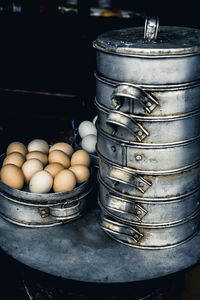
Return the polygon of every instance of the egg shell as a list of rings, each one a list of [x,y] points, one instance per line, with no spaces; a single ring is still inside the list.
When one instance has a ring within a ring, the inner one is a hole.
[[[82,139],[87,135],[92,134],[97,135],[97,130],[94,124],[90,121],[85,121],[81,122],[78,128],[78,130],[79,134]]]
[[[82,150],[78,150],[75,152],[74,153],[71,158],[71,166],[76,165],[84,165],[88,167],[90,166],[90,157],[88,153],[84,150],[80,149]]]
[[[1,170],[1,181],[5,184],[11,187],[12,188],[21,190],[23,188],[24,184],[24,177],[23,173],[21,169],[15,165],[11,164],[6,164],[8,165],[3,166]]]
[[[58,142],[60,143],[57,143],[51,146],[49,150],[49,154],[50,153],[55,150],[59,150],[64,152],[68,157],[71,157],[74,151],[73,147],[70,144],[62,142]]]
[[[6,155],[7,155],[13,152],[18,152],[25,156],[27,152],[27,149],[23,143],[17,141],[13,141],[15,142],[10,143],[7,148],[6,151]]]
[[[29,183],[30,180],[34,174],[42,170],[43,170],[43,165],[41,161],[37,159],[32,159],[28,160],[23,164],[22,169],[25,179],[26,183]]]
[[[46,171],[42,170],[34,174],[31,179],[29,184],[29,188],[30,192],[35,193],[39,193],[44,194],[42,193],[47,193],[51,190],[53,183],[53,177]]]
[[[72,190],[73,190],[76,185],[76,178],[73,172],[67,169],[61,171],[55,176],[54,181],[53,188],[54,192],[68,192]]]
[[[25,160],[25,158],[21,153],[17,152],[13,152],[9,154],[5,157],[5,158],[3,162],[3,166],[9,164],[13,164],[20,168],[21,168]]]
[[[69,158],[63,151],[59,150],[54,150],[50,153],[49,154],[48,159],[49,163],[55,163],[55,162],[59,163],[65,167],[63,168],[68,168],[70,165],[70,160]]]
[[[83,149],[90,153],[95,153],[96,151],[97,136],[95,135],[88,135],[86,136],[82,139],[81,144],[82,149]]]
[[[83,165],[74,165],[69,168],[69,170],[73,172],[76,178],[77,183],[80,184],[87,181],[89,179],[90,175],[90,173],[89,168]]]
[[[44,170],[51,174],[53,178],[54,177],[60,172],[60,171],[64,169],[64,166],[59,163],[51,163],[47,165]]]
[[[37,151],[35,151],[27,153],[26,158],[26,160],[29,160],[34,158],[40,160],[44,166],[46,166],[48,162],[47,155],[41,152]]]
[[[32,140],[28,145],[27,148],[28,148],[28,152],[38,151],[46,154],[49,152],[49,147],[48,143],[44,140],[40,139],[36,139]]]

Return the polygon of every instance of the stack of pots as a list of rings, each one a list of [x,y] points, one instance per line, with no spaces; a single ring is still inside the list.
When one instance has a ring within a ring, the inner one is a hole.
[[[97,59],[96,88],[96,105],[98,109],[98,134],[97,149],[99,157],[99,201],[102,217],[101,225],[104,231],[115,240],[134,247],[155,249],[153,248],[173,247],[191,238],[198,230],[200,222],[199,200],[200,196],[200,30],[193,28],[158,26],[158,18],[146,18],[145,28],[139,27],[117,30],[105,33],[99,36],[94,43]]]

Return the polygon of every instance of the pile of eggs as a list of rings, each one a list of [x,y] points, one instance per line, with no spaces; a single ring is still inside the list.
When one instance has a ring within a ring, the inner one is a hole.
[[[74,189],[78,185],[88,180],[90,176],[90,172],[89,168],[90,164],[90,155],[83,149],[75,151],[70,144],[62,142],[56,143],[50,147],[46,141],[41,139],[35,139],[30,142],[27,147],[22,142],[13,142],[8,145],[6,152],[6,156],[3,161],[2,167],[0,171],[0,178],[3,183],[15,189],[23,190],[25,184],[29,185],[29,191],[33,193],[47,193],[53,190],[53,192],[68,192]]]
[[[78,132],[81,139],[81,148],[85,150],[89,153],[93,154],[96,152],[97,134],[97,130],[95,125],[97,118],[97,116],[95,116],[92,122],[87,120],[80,123],[78,128]]]

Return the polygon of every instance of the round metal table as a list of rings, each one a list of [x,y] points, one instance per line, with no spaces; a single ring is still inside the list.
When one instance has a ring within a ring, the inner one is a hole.
[[[200,261],[200,231],[193,238],[178,246],[170,249],[160,250],[142,250],[129,247],[119,243],[109,238],[99,226],[100,212],[100,208],[93,208],[84,216],[80,219],[68,224],[59,226],[41,229],[24,228],[10,223],[0,218],[0,247],[8,254],[17,260],[33,268],[44,272],[53,275],[68,279],[89,282],[108,283],[141,281],[160,277],[175,273],[186,269],[196,264]]]

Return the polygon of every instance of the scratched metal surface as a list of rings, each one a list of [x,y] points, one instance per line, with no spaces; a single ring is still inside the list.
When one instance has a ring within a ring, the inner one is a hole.
[[[171,249],[161,250],[145,250],[130,248],[111,239],[107,236],[99,226],[100,212],[99,208],[93,208],[85,216],[80,219],[68,224],[50,228],[36,229],[23,228],[0,219],[0,246],[5,252],[19,261],[31,267],[59,277],[88,282],[98,282],[105,283],[141,281],[160,277],[183,270],[198,263],[200,259],[200,232],[193,237],[192,239],[181,245]]]

